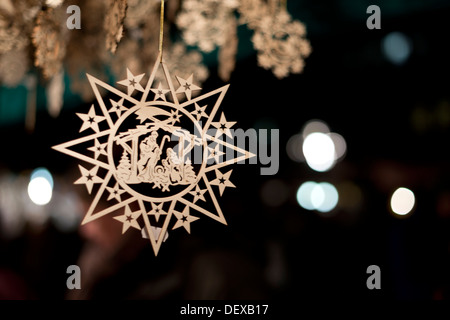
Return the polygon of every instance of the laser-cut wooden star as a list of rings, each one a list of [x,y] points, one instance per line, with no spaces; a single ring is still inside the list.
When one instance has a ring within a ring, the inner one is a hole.
[[[117,83],[127,87],[127,91],[129,96],[131,96],[135,89],[136,90],[142,92],[144,92],[144,88],[141,86],[140,82],[144,76],[146,74],[145,73],[135,76],[133,75],[131,71],[127,68],[127,79],[117,82]]]
[[[158,205],[154,203],[152,203],[152,210],[147,214],[153,215],[155,216],[155,220],[158,222],[160,216],[163,215],[167,215],[167,212],[164,211],[163,208],[162,209],[164,203],[163,202]]]
[[[216,145],[214,148],[208,147],[209,154],[207,159],[214,159],[216,163],[218,163],[221,161],[219,160],[222,155],[224,155],[224,152],[220,150],[222,149],[221,145],[217,144]]]
[[[196,102],[195,104],[195,111],[191,113],[196,117],[197,121],[201,121],[199,120],[203,117],[208,118],[208,116],[205,112],[205,110],[207,107],[207,105],[200,107]]]
[[[121,195],[126,191],[122,189],[121,189],[118,183],[116,182],[115,186],[112,188],[110,187],[106,187],[106,188],[110,194],[109,195],[107,199],[107,201],[110,201],[112,199],[114,199],[118,201],[119,203],[121,200]]]
[[[104,180],[97,176],[97,174],[99,167],[97,166],[89,170],[79,165],[79,168],[81,173],[81,177],[73,183],[78,184],[85,184],[89,194],[91,193],[94,184],[96,183],[100,183]]]
[[[181,213],[176,211],[173,212],[176,217],[178,220],[175,225],[174,224],[173,230],[178,228],[180,227],[184,227],[186,231],[190,234],[190,223],[195,221],[199,219],[198,217],[192,216],[190,215],[188,206],[187,205]]]
[[[223,114],[219,114],[219,108],[228,89],[228,85],[192,98],[192,92],[201,89],[193,83],[193,75],[185,80],[178,77],[179,86],[175,86],[165,63],[160,55],[156,61],[145,88],[140,83],[145,74],[135,76],[127,69],[127,79],[118,83],[127,87],[126,93],[91,76],[87,75],[97,101],[86,114],[77,114],[83,121],[81,138],[52,147],[89,165],[79,165],[81,176],[74,184],[85,184],[89,194],[93,191],[94,183],[99,185],[88,211],[81,224],[85,224],[121,210],[123,214],[113,218],[123,223],[123,233],[131,227],[141,230],[142,237],[149,239],[156,256],[167,236],[169,229],[185,228],[190,234],[190,224],[202,215],[226,225],[226,220],[218,200],[226,187],[235,187],[230,181],[231,170],[224,174],[218,170],[256,155],[221,139],[236,122],[228,122]],[[199,165],[189,152],[198,147],[203,162]],[[153,83],[158,71],[165,76],[165,83]],[[159,155],[159,162],[153,163],[148,161],[152,152]],[[138,99],[132,96],[134,89],[143,93]],[[175,148],[177,140],[183,142],[183,149]],[[100,88],[112,94],[105,97],[100,93]],[[121,125],[126,121],[131,129],[122,129]],[[210,182],[211,172],[215,172],[216,178]],[[145,171],[146,166],[153,166],[153,171]],[[111,95],[116,96],[114,103],[108,99]],[[167,92],[159,92],[160,88],[170,88]],[[126,110],[121,108],[126,105],[134,106]],[[159,93],[165,96],[166,101],[161,96],[155,100]],[[190,121],[192,125],[180,128]],[[79,147],[87,144],[92,147],[87,148]],[[106,202],[110,207],[99,205]],[[203,123],[197,119],[207,118]],[[85,155],[80,150],[88,149]],[[103,120],[101,128],[97,124]],[[220,123],[225,125],[216,127]]]
[[[192,91],[197,91],[202,89],[193,83],[193,75],[190,75],[186,80],[177,76],[177,79],[180,85],[181,86],[177,89],[176,93],[185,93],[186,96],[188,100],[191,100],[192,95]]]
[[[106,117],[102,116],[96,115],[94,105],[92,105],[88,113],[86,114],[77,113],[78,117],[80,117],[83,121],[83,123],[81,127],[79,132],[83,132],[85,130],[90,128],[96,132],[99,132],[99,128],[98,123],[104,121]]]
[[[87,150],[94,152],[94,158],[97,159],[101,154],[107,156],[106,149],[105,151],[107,143],[105,143],[101,144],[98,140],[99,139],[95,139],[95,143],[94,146],[87,148]]]
[[[157,89],[151,89],[151,90],[155,95],[154,101],[160,99],[164,101],[166,101],[166,93],[170,92],[171,91],[167,89],[163,89],[162,86],[161,82],[160,82]]]
[[[233,138],[231,133],[230,128],[234,126],[237,123],[234,121],[230,122],[226,120],[224,113],[222,112],[220,119],[221,120],[217,122],[213,122],[210,124],[218,129],[217,132],[216,137],[218,137],[222,134],[224,134],[231,138]]]
[[[197,184],[195,190],[196,191],[191,191],[190,194],[194,196],[193,203],[195,203],[199,200],[206,201],[204,195],[205,192],[207,192],[207,189],[200,189],[200,188]]]
[[[231,187],[235,188],[236,187],[229,179],[232,172],[232,170],[228,171],[227,173],[223,174],[218,170],[216,169],[215,171],[216,175],[216,179],[210,182],[211,185],[215,185],[219,187],[220,193],[220,195],[222,195],[226,187]]]
[[[125,211],[124,215],[114,217],[114,220],[115,219],[123,223],[122,232],[122,234],[126,232],[129,228],[130,226],[139,230],[141,229],[141,228],[136,219],[141,215],[141,211],[133,212],[132,212],[128,205],[125,207]]]
[[[129,109],[124,106],[123,107],[124,98],[122,98],[118,101],[117,102],[111,99],[110,100],[112,106],[109,110],[109,114],[110,113],[116,112],[117,117],[119,118],[121,115],[122,111],[125,111]]]

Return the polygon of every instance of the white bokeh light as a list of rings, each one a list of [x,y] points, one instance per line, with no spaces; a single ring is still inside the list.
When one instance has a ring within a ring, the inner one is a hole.
[[[328,170],[334,166],[335,160],[335,146],[333,141],[328,134],[315,132],[308,135],[305,139],[303,143],[303,153],[305,157],[307,163],[310,167],[312,169],[319,172],[323,172]]]
[[[414,194],[411,190],[401,187],[403,188],[399,188],[392,194],[390,203],[392,211],[396,214],[402,216],[406,215],[411,212],[414,207],[415,203],[415,198]]]
[[[315,209],[321,212],[329,212],[333,210],[336,206],[338,202],[339,198],[338,192],[336,188],[331,184],[326,182],[322,182],[317,185],[313,192],[313,194],[318,193],[318,198],[321,197],[321,202],[316,205]],[[320,191],[316,191],[316,189],[320,189]]]
[[[309,181],[308,182],[304,182],[299,188],[297,192],[297,200],[300,206],[303,208],[307,210],[314,210],[314,206],[311,200],[312,191],[313,191],[317,184],[315,182]]]
[[[392,32],[385,36],[385,37],[382,41],[382,49],[385,56],[390,62],[396,65],[401,65],[405,63],[408,59],[411,54],[412,48],[411,42],[408,37],[404,34],[400,32]]]
[[[303,139],[304,138],[306,138],[310,134],[319,132],[322,133],[329,133],[330,129],[326,123],[320,120],[309,120],[305,125],[302,130]]]
[[[52,175],[51,174],[46,168],[41,167],[34,170],[33,171],[30,176],[30,181],[34,179],[34,178],[41,177],[45,178],[49,183],[52,189],[54,184]]]
[[[316,210],[323,213],[332,211],[336,206],[338,202],[339,198],[337,189],[331,184],[326,182],[319,183],[308,181],[301,185],[297,192],[297,200],[300,206],[308,210]]]
[[[347,145],[345,140],[342,135],[341,135],[337,133],[329,133],[328,135],[332,140],[334,144],[335,148],[335,161],[336,161],[343,158],[345,156],[347,148]]]
[[[52,197],[52,184],[47,178],[40,176],[36,176],[38,177],[33,177],[30,181],[28,185],[28,195],[33,203],[37,205],[45,205],[49,203]]]
[[[286,151],[289,158],[293,161],[298,162],[300,163],[305,161],[305,159],[303,155],[302,147],[303,143],[303,138],[302,134],[296,134],[292,136],[291,136],[286,145]]]

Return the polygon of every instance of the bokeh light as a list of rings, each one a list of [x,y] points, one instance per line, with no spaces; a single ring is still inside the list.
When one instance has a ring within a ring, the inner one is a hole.
[[[305,125],[302,130],[303,139],[304,138],[306,138],[310,134],[319,132],[320,133],[329,133],[330,131],[329,127],[328,126],[325,122],[318,120],[309,120]]]
[[[399,188],[392,194],[390,203],[392,211],[396,214],[402,216],[406,215],[410,213],[414,207],[415,203],[415,198],[414,193],[410,190],[406,188]]]
[[[45,205],[49,203],[52,197],[53,185],[53,179],[49,171],[43,168],[39,168],[39,169],[34,170],[30,177],[30,181],[28,185],[28,195],[32,202],[38,205]]]
[[[32,180],[35,178],[42,177],[46,179],[49,183],[52,189],[54,184],[52,174],[45,168],[41,167],[34,170],[33,171],[30,176],[30,180]]]
[[[318,120],[310,120],[304,126],[301,133],[295,134],[291,136],[286,145],[286,151],[288,156],[292,161],[302,163],[306,161],[310,168],[319,172],[325,172],[332,168],[336,162],[342,160],[346,153],[347,149],[347,145],[345,140],[342,135],[330,131],[330,129],[325,122]]]
[[[303,143],[303,153],[305,157],[307,163],[310,168],[314,170],[319,172],[323,172],[328,170],[334,166],[335,160],[335,147],[332,139],[327,134],[316,132],[308,135],[305,139]]]
[[[303,138],[302,134],[294,134],[288,141],[286,147],[286,151],[288,156],[292,161],[301,163],[305,161],[305,160],[302,149],[303,142]]]
[[[334,160],[336,161],[343,158],[346,154],[347,146],[346,142],[342,135],[333,132],[328,134],[328,135],[332,140],[334,144],[335,150],[335,155]]]
[[[301,207],[307,210],[316,210],[323,213],[332,211],[336,206],[338,202],[339,198],[338,192],[336,188],[331,184],[326,182],[317,183],[312,181],[309,181],[302,184],[299,188],[297,192],[297,201]]]
[[[382,41],[382,50],[386,58],[392,63],[396,65],[401,65],[405,63],[408,59],[411,54],[412,48],[411,42],[408,37],[404,34],[400,32],[392,32],[385,36],[385,37]]]
[[[333,210],[336,206],[338,202],[339,198],[338,192],[336,188],[331,184],[326,182],[318,183],[313,191],[312,195],[313,197],[316,193],[320,193],[319,199],[321,198],[321,202],[316,204],[315,209],[321,212],[329,212]],[[321,191],[315,191],[319,189]]]
[[[297,201],[301,207],[307,210],[314,210],[315,208],[311,200],[312,196],[311,196],[313,191],[317,184],[317,183],[310,181],[306,182],[304,182],[299,188],[297,192]]]

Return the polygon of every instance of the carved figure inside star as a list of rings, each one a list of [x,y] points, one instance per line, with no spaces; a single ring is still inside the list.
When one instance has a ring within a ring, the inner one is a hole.
[[[157,142],[158,133],[156,131],[152,131],[150,135],[143,140],[140,144],[140,158],[137,164],[138,166],[139,174],[138,178],[142,181],[154,181],[154,171],[156,164],[159,160],[161,154],[161,150]]]
[[[170,182],[173,184],[179,183],[182,179],[183,178],[181,170],[182,170],[181,162],[174,150],[172,148],[168,148],[166,152],[167,158],[161,161],[163,165],[166,173],[169,173]]]

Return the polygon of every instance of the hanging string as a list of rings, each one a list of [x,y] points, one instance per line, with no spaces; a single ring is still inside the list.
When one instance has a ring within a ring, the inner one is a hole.
[[[160,31],[159,48],[160,58],[160,62],[162,62],[163,41],[163,37],[164,19],[164,0],[161,0],[161,4],[160,23]]]

